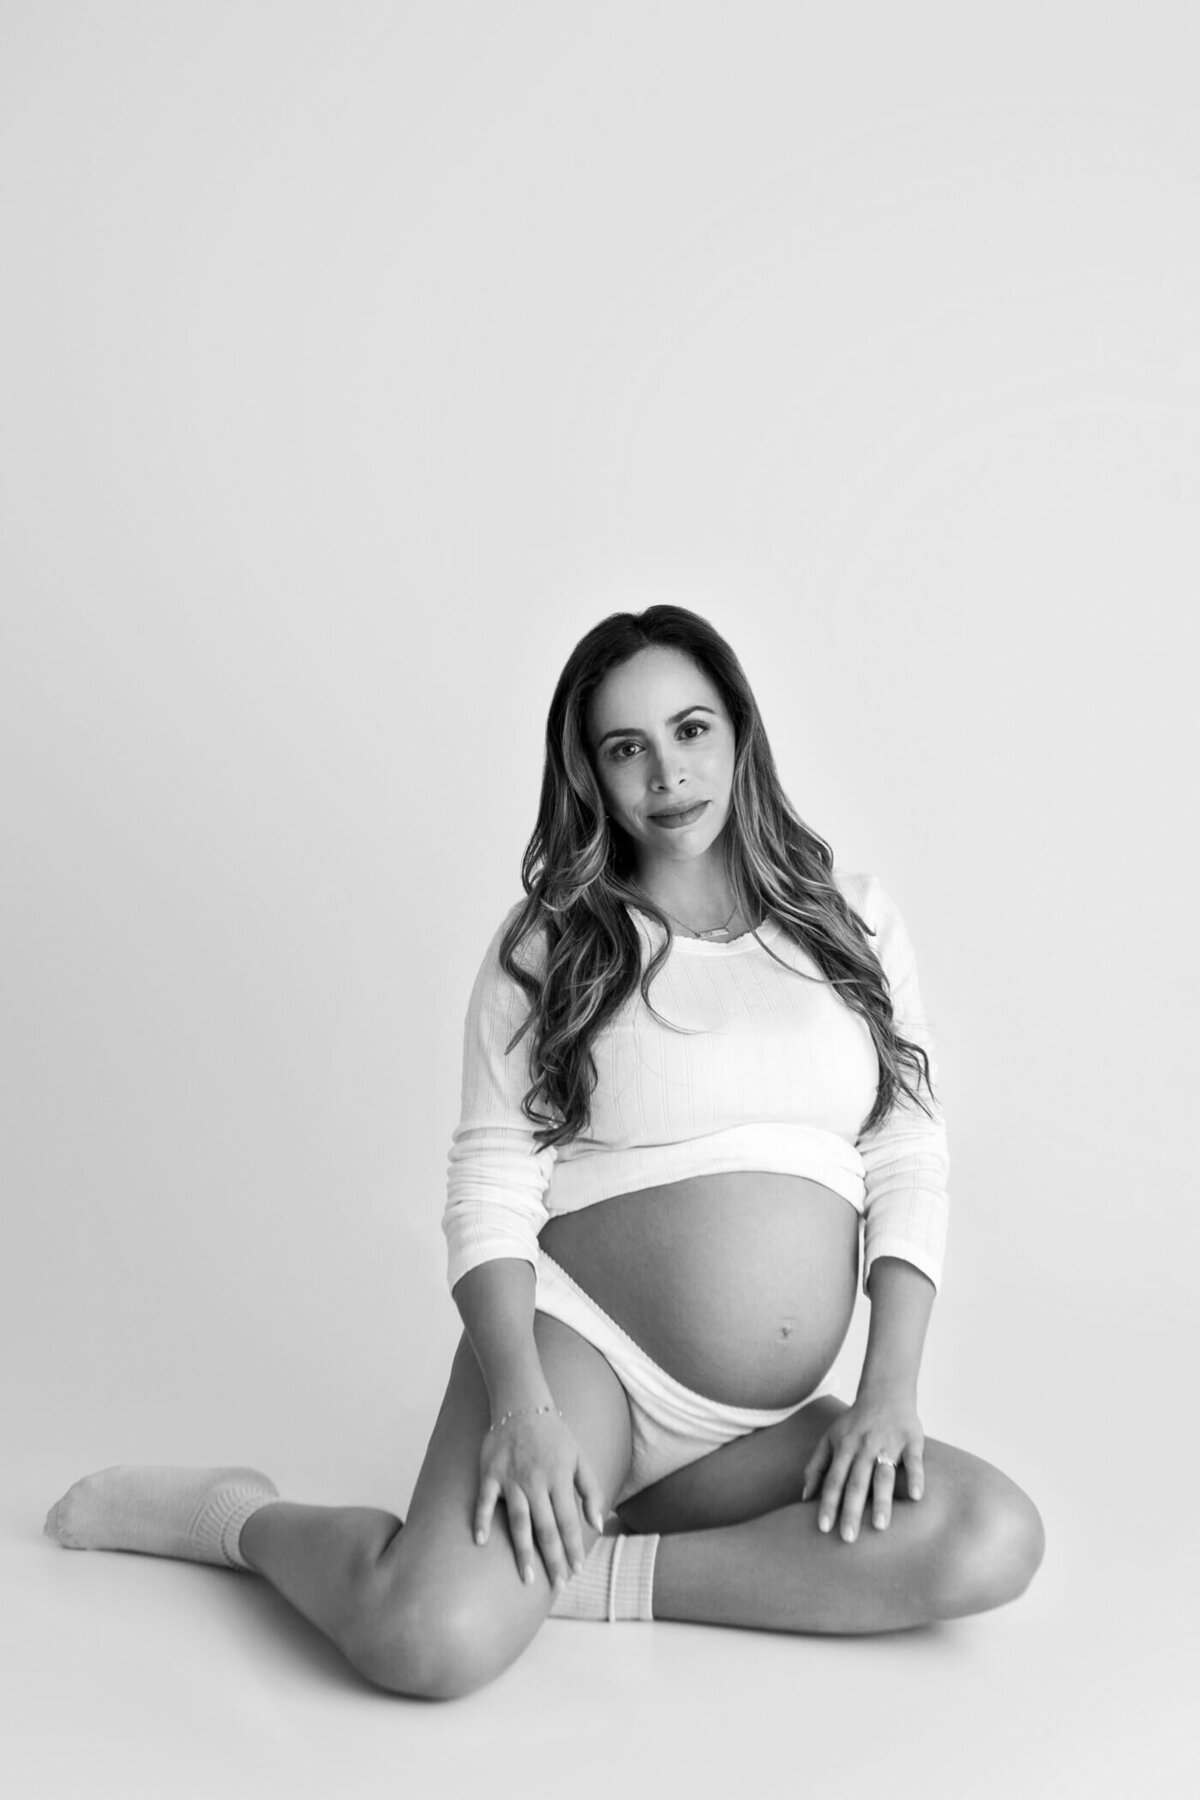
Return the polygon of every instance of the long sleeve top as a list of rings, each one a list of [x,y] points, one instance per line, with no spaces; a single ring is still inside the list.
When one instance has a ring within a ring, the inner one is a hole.
[[[691,1033],[668,1030],[655,1019],[637,989],[591,1041],[598,1076],[587,1132],[561,1147],[538,1148],[520,1103],[531,1084],[528,1033],[507,1057],[504,1050],[530,1011],[524,991],[500,968],[497,946],[520,901],[498,925],[474,981],[465,1017],[460,1118],[451,1138],[444,1219],[450,1288],[471,1268],[493,1258],[516,1257],[538,1263],[538,1233],[549,1217],[697,1173],[750,1170],[792,1173],[819,1181],[843,1197],[863,1218],[862,1286],[880,1255],[904,1258],[940,1284],[947,1226],[949,1158],[942,1110],[921,1090],[932,1120],[899,1089],[891,1111],[868,1133],[861,1129],[875,1101],[880,1066],[866,1020],[845,1004],[814,962],[771,916],[753,933],[723,944],[676,935],[649,992],[657,1012]],[[932,1039],[921,1004],[914,953],[899,911],[876,876],[833,869],[833,878],[849,903],[876,933],[870,941],[887,978],[896,1029],[926,1051],[937,1091]],[[644,967],[661,934],[655,921],[631,908],[642,942]],[[518,952],[524,963],[533,937]]]

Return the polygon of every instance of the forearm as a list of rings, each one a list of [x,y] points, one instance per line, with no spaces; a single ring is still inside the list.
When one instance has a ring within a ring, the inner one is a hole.
[[[909,1262],[896,1257],[880,1256],[872,1265],[868,1288],[871,1306],[867,1345],[859,1387],[860,1392],[899,1387],[914,1394],[928,1323],[936,1291],[933,1282]]]
[[[550,1404],[553,1398],[538,1356],[533,1329],[535,1306],[535,1272],[532,1264],[523,1258],[500,1257],[478,1265],[462,1276],[451,1292],[477,1359],[489,1394],[493,1419],[513,1408]]]

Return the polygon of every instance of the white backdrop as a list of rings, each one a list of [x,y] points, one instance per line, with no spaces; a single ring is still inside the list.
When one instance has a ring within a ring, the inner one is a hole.
[[[921,1388],[925,1426],[1008,1467],[1043,1506],[1051,1549],[1027,1604],[1081,1623],[1143,1602],[1157,1518],[1175,1520],[1197,1437],[1183,1391],[1197,1261],[1195,829],[1195,596],[1200,567],[1200,150],[1196,14],[1185,4],[527,4],[8,4],[0,5],[0,524],[5,1430],[19,1534],[78,1473],[116,1461],[251,1461],[294,1497],[405,1507],[460,1327],[445,1282],[440,1218],[466,996],[532,829],[549,693],[573,642],[605,613],[670,599],[707,615],[744,660],[791,800],[847,867],[876,871],[905,912],[940,1048],[956,1215]],[[1100,1711],[1112,1668],[1086,1630]]]

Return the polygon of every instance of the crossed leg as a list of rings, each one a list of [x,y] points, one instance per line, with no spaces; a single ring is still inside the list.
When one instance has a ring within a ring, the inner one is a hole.
[[[781,1422],[714,1450],[623,1502],[618,1513],[625,1530],[660,1535],[652,1599],[654,1617],[793,1632],[880,1632],[994,1607],[1022,1592],[1041,1560],[1044,1534],[1035,1507],[1014,1483],[982,1460],[935,1441],[926,1441],[926,1494],[918,1504],[907,1499],[901,1474],[891,1526],[883,1533],[867,1527],[854,1545],[817,1531],[815,1502],[799,1502],[804,1465],[841,1402],[823,1398]],[[489,1543],[478,1546],[471,1535],[489,1401],[476,1358],[464,1333],[404,1525],[394,1515],[370,1508],[306,1506],[273,1499],[259,1507],[240,1529],[240,1552],[295,1608],[333,1640],[357,1669],[378,1686],[412,1697],[449,1698],[471,1691],[497,1676],[522,1653],[550,1612],[553,1592],[540,1557],[532,1586],[520,1580],[504,1507],[497,1508]],[[550,1390],[592,1465],[607,1504],[619,1493],[631,1466],[632,1432],[626,1391],[604,1356],[571,1326],[538,1312],[534,1338]],[[47,1532],[76,1548],[111,1547],[190,1556],[195,1546],[164,1533],[154,1481],[139,1485],[137,1470],[122,1470],[79,1482],[52,1511]],[[592,1550],[597,1533],[583,1520],[584,1553]],[[120,1505],[111,1519],[105,1513],[115,1481]]]
[[[998,1606],[1024,1590],[1042,1558],[1043,1534],[1037,1510],[1017,1486],[987,1462],[935,1440],[926,1440],[926,1493],[918,1504],[907,1499],[901,1471],[892,1522],[884,1533],[867,1526],[853,1545],[817,1531],[815,1502],[799,1502],[803,1468],[818,1438],[843,1403],[827,1397],[774,1425],[712,1451],[624,1502],[618,1516],[626,1531],[660,1533],[652,1600],[655,1618],[790,1632],[867,1633],[901,1629]],[[464,1334],[403,1529],[388,1515],[352,1510],[269,1505],[253,1516],[242,1535],[243,1554],[301,1611],[333,1636],[355,1667],[380,1687],[413,1697],[450,1698],[475,1690],[508,1668],[534,1637],[550,1611],[553,1593],[539,1558],[533,1586],[521,1583],[502,1506],[486,1547],[474,1544],[471,1527],[488,1401],[478,1364]],[[608,1362],[571,1327],[539,1313],[534,1321],[538,1352],[552,1392],[588,1456],[609,1504],[625,1479],[632,1451],[628,1402]],[[583,1522],[585,1555],[597,1538]]]
[[[822,1433],[845,1404],[824,1397],[783,1421],[721,1447],[633,1496],[617,1510],[626,1531],[662,1533],[655,1566],[653,1611],[656,1618],[795,1632],[868,1633],[900,1629],[997,1607],[1023,1592],[1043,1558],[1044,1533],[1037,1509],[1016,1484],[986,1461],[934,1439],[925,1440],[925,1493],[918,1503],[908,1499],[901,1468],[892,1520],[884,1532],[865,1524],[855,1543],[818,1531],[816,1501],[800,1502],[804,1467]]]

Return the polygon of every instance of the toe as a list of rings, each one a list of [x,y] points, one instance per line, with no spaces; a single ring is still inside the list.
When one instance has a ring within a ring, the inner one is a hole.
[[[79,1480],[56,1501],[47,1514],[44,1525],[44,1534],[66,1547],[78,1547],[78,1532],[81,1492],[85,1483]]]

